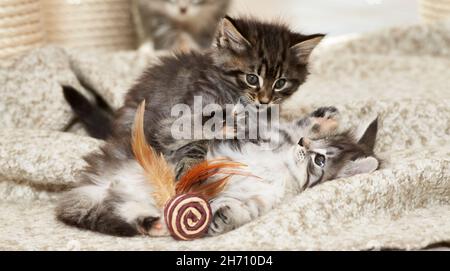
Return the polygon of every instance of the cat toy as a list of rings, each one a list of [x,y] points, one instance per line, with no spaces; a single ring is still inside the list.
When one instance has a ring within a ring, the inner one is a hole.
[[[178,240],[191,240],[203,237],[206,233],[212,220],[212,213],[209,201],[221,192],[224,188],[229,178],[234,175],[251,176],[248,174],[235,169],[245,167],[246,165],[226,159],[216,159],[202,162],[194,166],[183,175],[177,183],[175,181],[175,176],[172,168],[165,159],[163,155],[156,152],[148,143],[145,137],[144,128],[145,100],[138,107],[134,122],[132,134],[132,149],[136,159],[144,170],[147,181],[152,185],[154,191],[152,195],[159,207],[164,210],[164,219],[171,236]],[[212,177],[217,177],[216,181],[205,183],[204,181]]]

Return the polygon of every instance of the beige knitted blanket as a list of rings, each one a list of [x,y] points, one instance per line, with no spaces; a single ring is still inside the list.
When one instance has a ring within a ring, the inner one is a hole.
[[[352,126],[377,114],[381,123],[376,151],[384,158],[383,168],[372,174],[337,180],[310,189],[249,224],[222,236],[187,242],[175,241],[169,238],[117,238],[68,227],[56,221],[54,215],[54,201],[61,191],[77,181],[75,173],[84,166],[82,156],[97,148],[102,142],[86,137],[77,125],[64,132],[73,116],[63,99],[60,83],[69,83],[78,87],[77,75],[100,91],[108,101],[116,107],[120,105],[124,93],[144,67],[156,59],[142,53],[132,52],[109,55],[97,55],[54,48],[39,49],[8,64],[0,64],[0,249],[7,250],[271,250],[318,250],[418,249],[437,243],[450,242],[450,25],[441,24],[385,30],[341,42],[325,44],[313,54],[312,76],[285,109],[292,115],[301,115],[302,108],[323,105],[336,105],[341,111],[344,126]]]

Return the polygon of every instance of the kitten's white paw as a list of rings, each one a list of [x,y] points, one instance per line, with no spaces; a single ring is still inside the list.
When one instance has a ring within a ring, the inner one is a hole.
[[[163,219],[162,219],[158,217],[142,217],[137,220],[138,227],[138,231],[143,235],[147,235],[152,237],[156,237],[169,236],[170,234]]]

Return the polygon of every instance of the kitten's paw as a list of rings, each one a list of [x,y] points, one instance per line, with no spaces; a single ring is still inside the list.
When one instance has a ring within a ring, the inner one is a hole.
[[[146,234],[155,224],[160,218],[159,217],[155,217],[149,216],[147,217],[140,217],[137,219],[137,223],[139,231],[143,234]]]
[[[117,208],[115,212],[122,220],[127,222],[130,226],[134,227],[137,232],[142,235],[155,236],[160,236],[164,235],[165,225],[163,219],[159,219],[162,217],[162,213],[160,209],[154,204],[149,202],[128,201],[123,203],[115,205]]]
[[[322,135],[334,132],[338,128],[339,124],[339,112],[337,108],[333,107],[321,107],[313,112],[311,115],[312,123],[313,124],[311,129],[313,133],[318,135]]]
[[[212,223],[211,224],[208,233],[213,236],[221,234],[229,231],[233,229],[231,214],[231,207],[227,206],[222,206],[224,207],[219,208],[213,215]]]
[[[230,231],[250,221],[251,221],[251,217],[244,205],[239,202],[227,202],[227,203],[218,208],[213,214],[212,222],[209,229],[208,234],[214,236]],[[212,207],[214,211],[214,206],[212,206]]]
[[[167,236],[168,232],[163,222],[160,218],[160,217],[147,216],[145,217],[139,217],[136,221],[139,233],[143,235],[154,236]]]
[[[332,106],[328,107],[321,107],[317,109],[311,113],[311,117],[318,118],[330,119],[334,119],[337,120],[339,116],[339,110],[335,107]]]

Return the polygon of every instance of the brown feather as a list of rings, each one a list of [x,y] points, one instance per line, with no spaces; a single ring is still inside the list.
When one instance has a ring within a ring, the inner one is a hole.
[[[174,182],[175,178],[173,170],[164,158],[162,154],[157,154],[151,146],[147,143],[144,132],[145,99],[140,105],[137,110],[134,122],[132,136],[132,148],[136,159],[144,170],[148,181],[151,183],[154,190],[153,195],[158,206],[162,208],[166,203],[169,200],[175,195],[175,186]]]
[[[222,158],[214,159],[215,160],[204,161],[196,165],[185,174],[176,185],[176,194],[190,193],[195,193],[200,194],[207,198],[208,200],[216,196],[224,189],[229,178],[233,175],[249,176],[256,177],[250,174],[237,170],[229,170],[232,169],[244,168],[247,165]],[[201,183],[204,181],[216,175],[226,175],[211,183]]]

